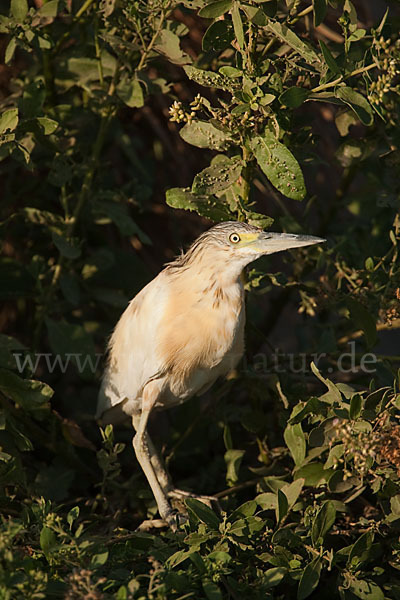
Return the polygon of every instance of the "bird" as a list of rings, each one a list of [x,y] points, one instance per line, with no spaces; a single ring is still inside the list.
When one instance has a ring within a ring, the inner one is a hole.
[[[132,299],[116,325],[108,344],[108,358],[99,393],[96,417],[100,424],[117,423],[124,417],[130,417],[135,431],[132,442],[137,459],[152,490],[162,522],[174,529],[179,526],[179,514],[172,508],[171,498],[190,496],[202,498],[174,487],[147,429],[149,417],[154,410],[165,409],[178,405],[207,391],[219,377],[225,376],[236,367],[244,352],[245,303],[242,272],[247,265],[263,255],[324,242],[322,238],[306,235],[269,232],[244,222],[227,221],[214,225],[199,236],[187,250],[170,263]]]

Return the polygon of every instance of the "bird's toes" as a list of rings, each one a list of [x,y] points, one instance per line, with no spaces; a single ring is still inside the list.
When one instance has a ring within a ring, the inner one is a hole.
[[[163,519],[168,525],[172,531],[176,531],[182,525],[188,521],[187,516],[181,513],[176,510],[171,509],[168,513],[162,515]]]
[[[167,527],[167,523],[162,519],[147,519],[149,520],[144,520],[136,529],[137,532],[146,532],[152,529],[158,529]]]
[[[211,508],[213,505],[219,507],[219,503],[218,498],[214,496],[204,495],[200,495],[192,493],[187,491],[174,488],[168,492],[168,497],[176,499],[183,500],[187,498],[193,498],[198,500],[202,502]]]

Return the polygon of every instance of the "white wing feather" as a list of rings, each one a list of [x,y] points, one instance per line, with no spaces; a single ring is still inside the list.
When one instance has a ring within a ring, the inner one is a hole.
[[[144,385],[153,377],[162,372],[163,366],[156,352],[159,328],[166,305],[168,284],[166,285],[165,274],[162,272],[139,292],[130,303],[120,319],[111,337],[109,347],[109,362],[104,375],[98,399],[96,418],[100,418],[108,411],[117,405],[121,405],[120,413],[131,414],[137,411],[140,406],[140,398]]]

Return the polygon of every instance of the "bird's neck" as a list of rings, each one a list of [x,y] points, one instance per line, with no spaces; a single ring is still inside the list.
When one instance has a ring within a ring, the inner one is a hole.
[[[239,289],[243,289],[243,278],[242,276],[243,268],[238,268],[237,265],[233,268],[229,263],[222,269],[220,265],[214,267],[210,266],[207,270],[202,270],[199,274],[199,285],[203,281],[208,282],[212,282],[223,290],[227,290],[235,288]]]
[[[233,255],[228,251],[223,252],[221,251],[217,254],[210,253],[210,255],[203,258],[202,262],[199,266],[198,271],[199,275],[205,279],[212,280],[216,282],[222,289],[227,289],[233,287],[243,287],[242,280],[242,274],[244,269],[248,262],[246,259],[238,260],[238,257]]]

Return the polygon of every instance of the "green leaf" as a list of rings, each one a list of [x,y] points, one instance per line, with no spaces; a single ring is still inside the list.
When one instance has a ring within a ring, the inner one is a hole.
[[[93,208],[97,212],[107,216],[116,225],[123,236],[137,236],[142,243],[145,244],[151,245],[151,240],[141,229],[132,218],[129,213],[128,206],[127,206],[121,202],[100,200],[96,200]]]
[[[297,600],[305,600],[315,589],[319,583],[322,561],[320,557],[317,557],[311,561],[304,570],[300,580],[298,589],[297,594]]]
[[[330,70],[335,74],[339,74],[340,72],[340,68],[337,63],[330,51],[328,47],[323,40],[319,40],[319,42],[323,56]]]
[[[267,94],[269,93],[265,94],[260,98],[259,102],[262,106],[266,106],[272,103],[276,98],[277,97],[273,94]]]
[[[357,116],[353,111],[345,109],[338,111],[335,116],[335,124],[341,136],[346,136],[349,132],[350,126],[355,125],[359,123]]]
[[[173,63],[179,65],[190,63],[191,59],[187,54],[183,52],[180,46],[180,38],[176,34],[169,30],[163,29],[157,38],[154,48],[156,51],[165,56]]]
[[[374,536],[373,532],[366,532],[362,534],[352,546],[350,552],[347,563],[347,566],[356,570],[358,570],[359,566],[368,559],[370,550],[374,540]]]
[[[343,456],[345,449],[345,448],[344,444],[337,444],[333,446],[332,446],[329,452],[328,457],[324,465],[324,468],[327,469],[333,467],[337,464],[337,460]]]
[[[54,120],[47,117],[37,117],[35,120],[41,133],[44,135],[48,135],[52,134],[56,130],[58,126],[58,122]]]
[[[365,269],[372,272],[373,271],[375,266],[374,261],[372,257],[367,257],[364,264],[365,264]]]
[[[335,522],[336,514],[336,510],[335,505],[330,501],[326,501],[319,510],[313,522],[311,535],[313,546],[319,546],[323,545],[324,538],[326,534]]]
[[[299,164],[289,149],[277,140],[272,132],[266,129],[263,135],[253,137],[250,141],[250,146],[260,167],[273,185],[277,189],[284,195],[295,200],[302,200],[306,193],[303,175]]]
[[[296,51],[308,63],[315,66],[320,69],[321,65],[319,57],[311,47],[304,42],[292,31],[286,26],[278,22],[274,22],[270,20],[267,25],[267,29],[277,37]]]
[[[168,568],[172,569],[181,564],[185,561],[190,558],[191,554],[195,551],[192,549],[188,550],[190,551],[180,550],[169,556],[166,562]]]
[[[307,416],[311,413],[320,414],[324,414],[324,408],[326,412],[325,404],[315,397],[311,397],[306,403],[303,407],[301,407],[299,411],[294,414],[292,413],[291,417],[289,420],[289,424],[293,425],[294,424],[299,423]]]
[[[226,207],[218,200],[208,196],[204,197],[195,196],[188,188],[172,188],[166,192],[166,203],[173,208],[187,210],[196,212],[201,216],[208,218],[216,222],[231,220],[232,216]]]
[[[232,5],[232,0],[218,0],[208,4],[201,9],[198,13],[200,17],[212,19],[219,17],[229,11]]]
[[[271,492],[266,492],[258,495],[255,499],[258,505],[264,510],[276,510],[278,504],[278,500],[277,495]]]
[[[7,66],[11,61],[14,55],[17,45],[16,38],[12,37],[7,45],[5,52],[5,59],[4,61]]]
[[[265,2],[264,5],[264,10],[261,8],[257,8],[257,6],[251,6],[248,4],[243,4],[242,2],[241,7],[247,18],[247,19],[259,27],[265,27],[268,22],[267,16],[265,10]],[[268,1],[271,2],[271,0]]]
[[[234,1],[231,13],[235,35],[237,41],[240,49],[244,49],[244,38],[243,25],[242,20],[240,14],[239,6],[238,2]]]
[[[31,81],[30,83],[24,86],[23,96],[21,104],[21,110],[25,118],[32,118],[43,113],[42,109],[46,95],[46,91],[44,83],[41,79],[39,80]]]
[[[400,516],[400,494],[397,494],[390,499],[390,504],[392,513],[395,515],[396,515]]]
[[[287,499],[288,503],[288,509],[292,508],[296,502],[302,490],[305,481],[302,477],[294,481],[290,484],[286,484],[280,489],[285,495]]]
[[[332,397],[332,400],[341,403],[342,399],[341,393],[335,384],[328,379],[323,377],[318,369],[314,363],[315,362],[311,362],[310,366],[312,371],[316,377],[326,385]]]
[[[388,7],[385,12],[378,27],[376,29],[377,33],[381,34],[384,26],[387,20],[387,19],[389,12],[389,7]]]
[[[307,98],[310,94],[310,91],[304,88],[293,86],[284,91],[279,97],[279,99],[282,104],[291,108],[296,108],[302,105]]]
[[[68,240],[64,237],[52,231],[52,240],[62,256],[69,259],[73,260],[77,258],[81,255],[81,249],[79,245],[79,241],[75,238]]]
[[[224,150],[230,146],[232,142],[232,139],[229,132],[218,129],[210,122],[202,121],[192,121],[191,123],[187,123],[179,132],[183,140],[192,145],[202,148],[207,148],[215,150]]]
[[[377,343],[377,332],[375,320],[365,307],[358,301],[351,297],[347,297],[345,300],[346,307],[348,308],[350,314],[350,318],[353,322],[356,328],[358,328],[362,330],[364,334],[367,347],[371,348]]]
[[[0,119],[0,134],[2,134],[9,130],[10,131],[14,131],[17,126],[18,122],[18,109],[14,108],[16,109],[11,109],[7,110],[1,114]]]
[[[253,516],[257,509],[257,503],[254,499],[246,502],[237,508],[230,514],[229,519],[232,523],[239,518],[245,518],[243,517]]]
[[[28,4],[27,0],[11,0],[11,13],[14,18],[18,21],[20,22],[24,21],[25,18],[28,12]]]
[[[348,590],[353,593],[356,597],[362,600],[384,600],[385,596],[383,592],[379,586],[375,583],[369,580],[360,580],[350,579]]]
[[[289,507],[288,500],[284,492],[283,491],[278,489],[277,492],[277,498],[276,517],[277,523],[280,523],[285,516],[287,515]]]
[[[73,56],[67,60],[67,71],[64,76],[69,79],[72,77],[76,83],[81,86],[85,86],[90,82],[95,81],[99,81],[99,63],[98,59],[92,58],[85,56]],[[117,64],[116,58],[105,51],[103,51],[100,58],[102,63],[103,77],[109,77],[114,75]]]
[[[363,402],[362,398],[360,394],[354,394],[351,399],[349,413],[350,419],[354,420],[358,418],[360,415],[362,410]]]
[[[118,84],[117,89],[117,94],[120,99],[128,106],[132,108],[141,108],[144,104],[144,97],[142,87],[138,80],[134,79],[128,80],[127,78],[123,78]]]
[[[223,600],[223,597],[220,589],[217,584],[211,581],[207,580],[205,580],[202,584],[203,589],[206,596],[207,600]]]
[[[284,437],[286,444],[289,449],[294,461],[296,466],[300,466],[303,462],[306,454],[306,444],[304,434],[300,423],[293,425],[287,425],[287,426],[284,432]]]
[[[195,516],[198,520],[207,525],[214,530],[219,530],[220,520],[214,511],[205,504],[197,499],[191,498],[185,499],[185,503],[187,507],[191,514]]]
[[[363,38],[364,38],[366,34],[366,30],[361,28],[357,28],[348,38],[347,40],[349,44],[350,43],[358,41]]]
[[[239,479],[239,471],[240,467],[245,451],[236,449],[230,449],[225,452],[224,459],[227,466],[226,480],[228,485],[231,486],[235,484]]]
[[[335,92],[335,96],[346,104],[350,106],[357,115],[360,120],[364,125],[368,126],[372,125],[374,119],[373,115],[373,111],[371,106],[368,102],[364,96],[349,87],[339,87]]]
[[[250,211],[245,211],[246,219],[249,224],[260,228],[265,229],[270,227],[274,221],[274,219],[270,217],[263,214]]]
[[[46,2],[45,2],[38,11],[41,17],[51,18],[55,18],[57,16],[58,10],[59,0],[50,0]]]
[[[40,537],[40,545],[45,555],[47,560],[49,560],[49,556],[53,549],[57,546],[57,542],[56,537],[54,531],[47,527],[48,526],[43,526],[41,530]]]
[[[219,20],[212,23],[206,31],[202,40],[202,48],[205,52],[209,52],[211,50],[217,52],[221,52],[230,46],[235,36],[232,24],[229,20]],[[232,77],[226,73],[224,73],[222,69],[231,69],[238,70],[231,67],[222,67],[219,72],[224,76]]]
[[[307,486],[317,487],[327,482],[327,479],[335,472],[332,470],[324,469],[324,464],[318,462],[310,463],[304,466],[298,470],[295,474],[295,478],[304,478],[304,485]]]
[[[326,14],[327,8],[327,0],[313,0],[314,27],[315,25],[315,27],[319,26],[324,19]]]
[[[287,567],[274,567],[264,572],[261,579],[262,589],[269,589],[279,585],[279,584],[287,573]]]
[[[75,506],[68,512],[67,517],[67,521],[71,530],[73,523],[79,516],[80,510],[79,506]]]
[[[239,84],[235,84],[234,80],[225,77],[215,72],[197,68],[189,65],[186,65],[183,67],[188,77],[200,85],[207,87],[215,88],[230,91],[239,87]]]
[[[14,373],[6,369],[0,369],[0,389],[3,394],[14,401],[15,403],[20,405],[28,412],[49,409],[48,403],[54,392],[48,385],[37,380],[23,379]],[[21,356],[21,362],[23,362],[23,357]]]
[[[220,73],[224,76],[232,78],[236,78],[241,76],[244,74],[241,70],[234,67],[228,66],[224,66],[219,69]]]
[[[105,565],[108,559],[109,553],[107,550],[96,554],[91,555],[90,566],[91,569],[95,569]]]
[[[226,189],[236,182],[241,173],[242,167],[240,159],[238,157],[231,159],[224,157],[224,159],[206,168],[195,176],[192,187],[192,192],[201,195],[211,195],[222,191]]]

